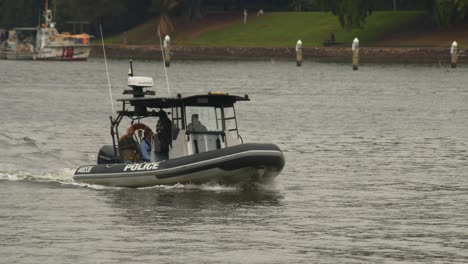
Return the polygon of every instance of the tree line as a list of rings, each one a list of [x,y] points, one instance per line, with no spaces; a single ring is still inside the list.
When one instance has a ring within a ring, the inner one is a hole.
[[[295,0],[302,2],[312,2],[320,6],[321,10],[330,11],[337,16],[342,27],[346,29],[358,28],[362,28],[366,21],[367,17],[377,10],[426,10],[436,26],[445,27],[456,24],[468,19],[468,0],[417,0],[413,1],[395,0],[391,1],[373,0],[302,0]]]
[[[122,32],[155,17],[159,18],[160,27],[165,31],[173,30],[171,18],[180,17],[188,21],[195,21],[212,12],[227,11],[233,11],[241,13],[244,9],[252,10],[279,11],[322,11],[331,12],[336,15],[342,27],[348,29],[364,27],[367,18],[376,10],[426,10],[436,26],[448,26],[468,20],[468,0],[78,0],[47,0],[48,6],[52,10],[59,29],[63,30],[67,21],[84,21],[90,23],[85,31],[97,35],[100,25],[110,34]],[[30,26],[36,26],[42,22],[42,13],[45,8],[46,0],[0,0],[0,28],[6,28]]]

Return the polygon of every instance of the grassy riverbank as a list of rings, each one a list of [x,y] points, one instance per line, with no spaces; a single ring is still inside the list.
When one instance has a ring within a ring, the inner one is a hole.
[[[285,47],[294,45],[297,40],[301,39],[305,46],[322,46],[323,40],[329,38],[333,32],[337,42],[348,46],[354,37],[358,37],[362,43],[367,43],[381,39],[387,34],[394,33],[405,27],[416,23],[424,19],[424,13],[416,11],[402,11],[400,12],[375,12],[369,19],[365,27],[366,28],[347,31],[340,27],[337,17],[330,13],[316,12],[293,12],[267,13],[262,16],[255,16],[248,19],[245,25],[242,20],[230,26],[204,33],[199,36],[182,42],[185,45],[210,46],[254,46]]]
[[[340,27],[337,17],[330,13],[318,12],[282,12],[266,13],[262,16],[248,16],[247,24],[243,24],[243,18],[230,13],[225,16],[216,13],[216,19],[207,18],[199,22],[187,29],[187,25],[176,20],[176,30],[174,37],[176,43],[182,45],[215,46],[254,46],[287,47],[299,39],[303,41],[305,45],[316,46],[321,46],[324,39],[329,38],[331,33],[335,34],[337,42],[347,43],[356,36],[364,42],[377,40],[385,35],[393,32],[422,20],[424,16],[424,12],[414,11],[402,11],[398,12],[375,12],[369,19],[365,28],[347,31]],[[159,44],[156,32],[156,20],[154,19],[127,31],[128,44]],[[106,38],[106,43],[123,43],[122,34]]]
[[[228,47],[287,48],[294,47],[297,40],[301,39],[305,47],[322,47],[323,40],[330,37],[331,33],[334,33],[337,43],[336,47],[349,47],[353,37],[358,37],[362,47],[415,48],[449,48],[454,40],[458,41],[460,48],[468,48],[467,23],[447,28],[436,28],[428,21],[425,13],[421,11],[390,11],[388,12],[374,12],[369,18],[364,28],[347,31],[340,27],[337,17],[329,13],[317,12],[268,12],[261,16],[250,15],[247,20],[247,24],[244,24],[242,14],[234,13],[211,13],[198,22],[188,23],[179,18],[174,18],[175,33],[171,35],[173,46],[198,47]],[[155,45],[159,47],[159,39],[157,35],[156,19],[152,19],[141,25],[132,29],[127,32],[127,45]],[[123,38],[121,34],[106,38],[106,44],[124,44]],[[96,38],[95,43],[100,43],[100,39]]]
[[[267,13],[263,16],[252,16],[245,25],[239,14],[217,14],[208,16],[198,23],[187,24],[176,22],[177,34],[171,35],[173,59],[295,59],[294,47],[298,38],[304,43],[303,58],[324,61],[349,61],[351,57],[350,44],[354,37],[359,37],[362,48],[360,54],[362,62],[391,62],[432,63],[443,64],[450,60],[449,48],[454,38],[460,42],[460,63],[464,63],[466,42],[461,37],[467,38],[463,25],[449,29],[428,29],[425,14],[421,12],[405,12],[375,12],[369,19],[364,29],[346,31],[341,28],[336,17],[328,13],[308,12]],[[128,32],[128,40],[126,45],[122,45],[122,38],[118,36],[109,39],[105,42],[112,45],[107,46],[109,56],[115,58],[161,59],[159,40],[156,33],[156,21],[152,20]],[[322,41],[330,35],[333,31],[338,44],[330,47],[322,47]],[[100,43],[93,48],[93,56],[102,56],[102,49]]]

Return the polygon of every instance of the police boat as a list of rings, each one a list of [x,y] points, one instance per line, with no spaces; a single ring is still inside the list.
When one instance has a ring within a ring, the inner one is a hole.
[[[153,78],[129,76],[127,85],[133,89],[124,91],[124,94],[133,94],[131,98],[118,99],[122,106],[116,117],[110,117],[112,145],[103,145],[99,151],[96,165],[81,166],[75,172],[73,177],[76,182],[109,186],[128,187],[142,187],[162,185],[215,183],[223,185],[240,185],[266,182],[275,177],[281,172],[285,164],[283,153],[277,145],[266,143],[244,143],[237,126],[237,119],[234,104],[240,101],[250,101],[248,96],[236,96],[221,92],[214,92],[184,97],[180,94],[174,97],[158,97],[148,88],[153,86]],[[119,125],[123,124],[126,119],[129,126],[134,130],[133,139],[137,144],[141,142],[144,130],[155,131],[150,141],[150,159],[146,161],[136,159],[132,161],[123,158],[123,147],[119,152]]]

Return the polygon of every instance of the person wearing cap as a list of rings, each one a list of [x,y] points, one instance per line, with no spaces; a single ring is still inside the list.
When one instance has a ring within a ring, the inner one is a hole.
[[[193,114],[191,117],[191,124],[190,122],[187,126],[187,131],[199,132],[203,132],[207,131],[207,129],[199,120],[199,115],[197,114]]]
[[[133,126],[131,126],[127,129],[127,133],[121,137],[118,141],[120,158],[123,162],[127,164],[139,161],[140,157],[140,149],[138,145],[133,136],[134,136],[134,130]]]
[[[151,149],[152,151],[151,145],[151,141],[153,134],[152,130],[149,128],[145,128],[144,132],[144,136],[141,142],[140,143],[140,150],[141,156],[140,160],[146,162],[151,161]]]

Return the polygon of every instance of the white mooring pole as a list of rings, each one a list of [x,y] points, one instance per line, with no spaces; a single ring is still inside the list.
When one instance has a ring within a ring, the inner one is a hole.
[[[451,56],[451,66],[452,68],[456,68],[457,66],[458,52],[457,47],[458,49],[458,45],[456,41],[454,41],[451,46],[450,52]]]
[[[302,60],[303,58],[302,51],[302,41],[300,40],[298,40],[296,46],[296,64],[299,68],[302,64]]]
[[[358,70],[359,62],[359,40],[356,38],[355,38],[352,43],[352,47],[353,57],[352,55],[353,70]]]
[[[171,58],[171,51],[170,42],[170,38],[167,34],[164,39],[163,45],[164,49],[165,63],[166,67],[168,67],[170,66]]]

